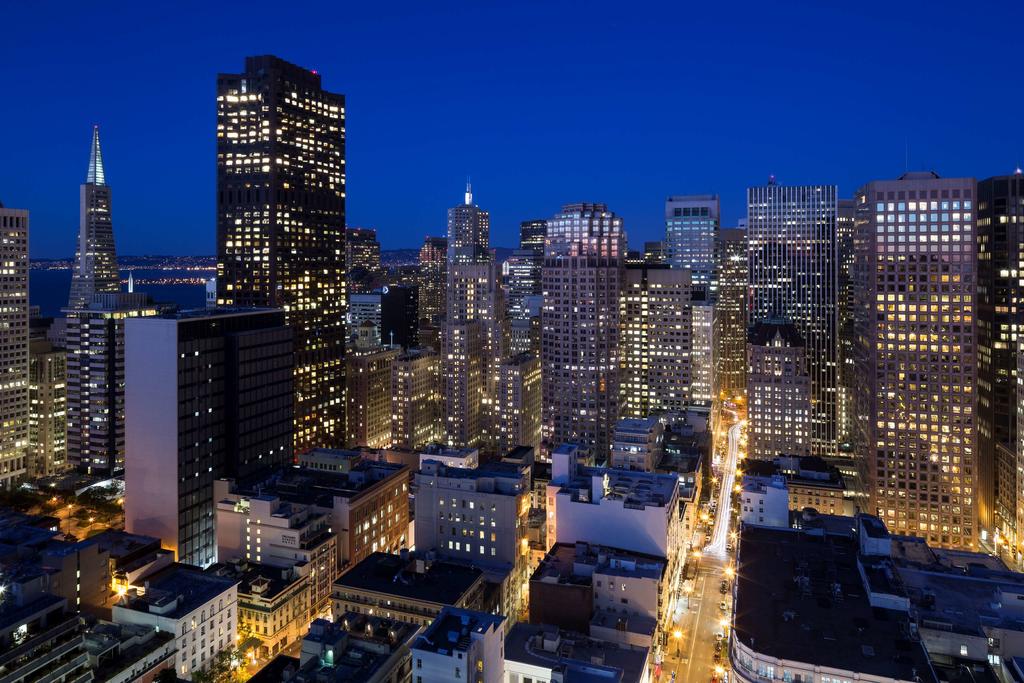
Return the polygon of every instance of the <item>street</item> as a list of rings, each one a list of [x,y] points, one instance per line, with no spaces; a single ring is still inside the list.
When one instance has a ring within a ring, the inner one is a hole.
[[[717,474],[720,480],[713,531],[708,545],[691,559],[687,575],[692,577],[685,587],[680,609],[675,616],[676,622],[667,647],[661,680],[670,680],[674,673],[676,683],[706,680],[721,679],[720,674],[728,668],[725,640],[719,647],[720,657],[716,662],[716,643],[726,634],[731,614],[731,590],[722,591],[722,581],[728,582],[727,587],[731,589],[732,563],[728,547],[732,531],[732,495],[735,484],[735,474],[740,455],[743,421],[738,421],[728,429],[726,456]]]
[[[714,531],[711,541],[705,549],[705,553],[721,558],[725,557],[731,523],[731,498],[733,491],[739,451],[741,431],[744,423],[740,421],[730,427],[728,434],[728,444],[726,461],[721,470],[721,485],[719,489],[718,510],[715,521]]]

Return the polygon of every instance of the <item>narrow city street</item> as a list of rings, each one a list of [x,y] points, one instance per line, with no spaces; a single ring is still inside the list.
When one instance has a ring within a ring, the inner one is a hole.
[[[731,528],[731,498],[735,482],[736,472],[739,455],[741,434],[744,422],[740,421],[730,427],[728,434],[728,442],[726,459],[720,471],[721,484],[719,488],[718,504],[714,530],[711,540],[703,553],[720,558],[725,558],[729,532]]]
[[[677,613],[675,626],[670,636],[660,680],[681,682],[720,680],[727,667],[725,639],[732,609],[731,597],[732,560],[729,548],[735,521],[732,517],[731,497],[735,484],[737,466],[742,450],[742,433],[744,422],[739,420],[728,429],[725,459],[716,473],[720,483],[717,492],[717,507],[709,543],[691,558],[680,608]]]

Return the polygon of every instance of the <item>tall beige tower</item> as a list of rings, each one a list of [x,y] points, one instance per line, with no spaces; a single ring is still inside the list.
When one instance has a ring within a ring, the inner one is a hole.
[[[0,309],[0,488],[11,489],[26,472],[26,452],[29,434],[29,341],[28,310],[28,253],[29,213],[25,210],[5,208],[0,202],[0,259],[5,265],[5,276],[0,279],[0,296],[5,304]]]
[[[861,434],[858,445],[868,464],[871,508],[894,534],[917,535],[934,545],[977,550],[980,541],[979,518],[991,515],[992,500],[986,500],[982,465],[977,452],[976,283],[976,184],[973,178],[941,178],[935,174],[913,172],[891,181],[873,181],[857,191],[855,279],[858,385],[857,416]]]

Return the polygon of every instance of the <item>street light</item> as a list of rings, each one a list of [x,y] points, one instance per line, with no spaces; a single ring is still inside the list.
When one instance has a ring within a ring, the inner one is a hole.
[[[677,646],[677,658],[681,655],[681,647],[682,631],[678,629],[673,631],[672,635],[676,642]]]

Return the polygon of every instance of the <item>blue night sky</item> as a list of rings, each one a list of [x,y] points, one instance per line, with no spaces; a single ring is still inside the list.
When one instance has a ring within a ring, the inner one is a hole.
[[[119,253],[215,254],[215,75],[242,70],[245,55],[271,53],[321,73],[326,88],[347,94],[348,224],[377,228],[384,248],[417,247],[425,234],[443,234],[445,208],[461,201],[465,175],[472,175],[477,202],[492,214],[492,244],[514,246],[520,219],[550,216],[567,201],[603,201],[623,217],[632,245],[661,238],[663,201],[668,194],[719,192],[727,227],[744,214],[745,187],[776,173],[781,183],[836,183],[846,197],[867,180],[901,174],[909,141],[910,168],[981,177],[1011,172],[1024,158],[1024,96],[1021,43],[1024,3],[866,2],[616,2],[253,2],[151,3],[7,2],[0,10],[0,131],[0,202],[32,211],[32,256],[70,256],[77,228],[78,186],[85,177],[91,124],[100,123]]]

